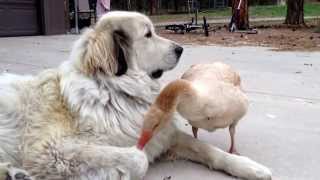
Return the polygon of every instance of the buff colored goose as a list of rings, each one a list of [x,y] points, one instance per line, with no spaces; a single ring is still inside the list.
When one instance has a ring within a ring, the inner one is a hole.
[[[169,83],[161,92],[145,116],[142,137],[139,142],[139,146],[143,147],[146,142],[160,129],[164,126],[164,125],[173,115],[176,110],[185,118],[187,119],[192,126],[194,135],[197,139],[197,131],[199,127],[208,131],[213,131],[219,128],[229,127],[231,142],[229,152],[237,154],[235,143],[235,127],[240,119],[245,115],[248,107],[248,101],[247,97],[243,92],[241,88],[241,82],[239,74],[229,66],[219,62],[209,64],[204,64],[194,65],[184,73],[181,79]]]

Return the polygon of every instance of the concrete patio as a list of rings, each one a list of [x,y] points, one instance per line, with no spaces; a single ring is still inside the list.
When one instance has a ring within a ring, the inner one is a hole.
[[[242,81],[250,99],[250,108],[248,113],[239,124],[236,137],[238,149],[241,154],[249,157],[269,167],[273,172],[275,180],[319,180],[318,170],[320,166],[320,118],[320,52],[278,52],[258,47],[232,47],[210,46],[185,46],[185,51],[178,67],[167,74],[160,80],[164,83],[179,77],[191,64],[213,62],[218,60],[230,64],[239,70],[242,76]],[[54,67],[68,58],[72,43],[79,36],[71,35],[61,36],[22,37],[8,38],[0,38],[0,72],[5,71],[22,74],[36,73],[45,68]],[[233,178],[221,172],[211,171],[200,165],[184,161],[176,161],[174,162],[163,162],[152,165],[145,180],[191,180],[195,179],[208,180],[227,180]],[[213,133],[209,133],[200,130],[199,139],[215,145],[225,150],[229,148],[229,135],[227,130],[219,130]],[[191,134],[191,127],[181,122],[182,128]]]

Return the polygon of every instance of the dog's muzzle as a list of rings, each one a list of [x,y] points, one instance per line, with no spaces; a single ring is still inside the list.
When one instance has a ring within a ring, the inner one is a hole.
[[[175,57],[176,55],[176,60],[175,65],[168,69],[166,70],[170,70],[174,68],[177,63],[178,63],[181,56],[183,52],[183,47],[179,46],[180,45],[175,45],[174,49]],[[156,70],[151,73],[151,77],[155,79],[156,79],[160,78],[163,74],[164,71],[166,71],[162,69],[158,69]]]

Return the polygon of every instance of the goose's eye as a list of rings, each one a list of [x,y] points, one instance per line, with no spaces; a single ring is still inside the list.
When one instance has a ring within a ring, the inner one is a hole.
[[[156,124],[152,129],[152,131],[154,131],[158,128],[160,124]]]
[[[152,35],[151,31],[148,31],[145,35],[146,38],[151,38],[152,36]]]
[[[207,117],[208,122],[210,119],[210,117]]]

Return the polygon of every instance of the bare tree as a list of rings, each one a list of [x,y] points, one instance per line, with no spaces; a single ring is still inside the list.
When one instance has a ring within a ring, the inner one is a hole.
[[[287,0],[287,15],[286,17],[285,24],[296,25],[305,24],[304,19],[304,0]]]

